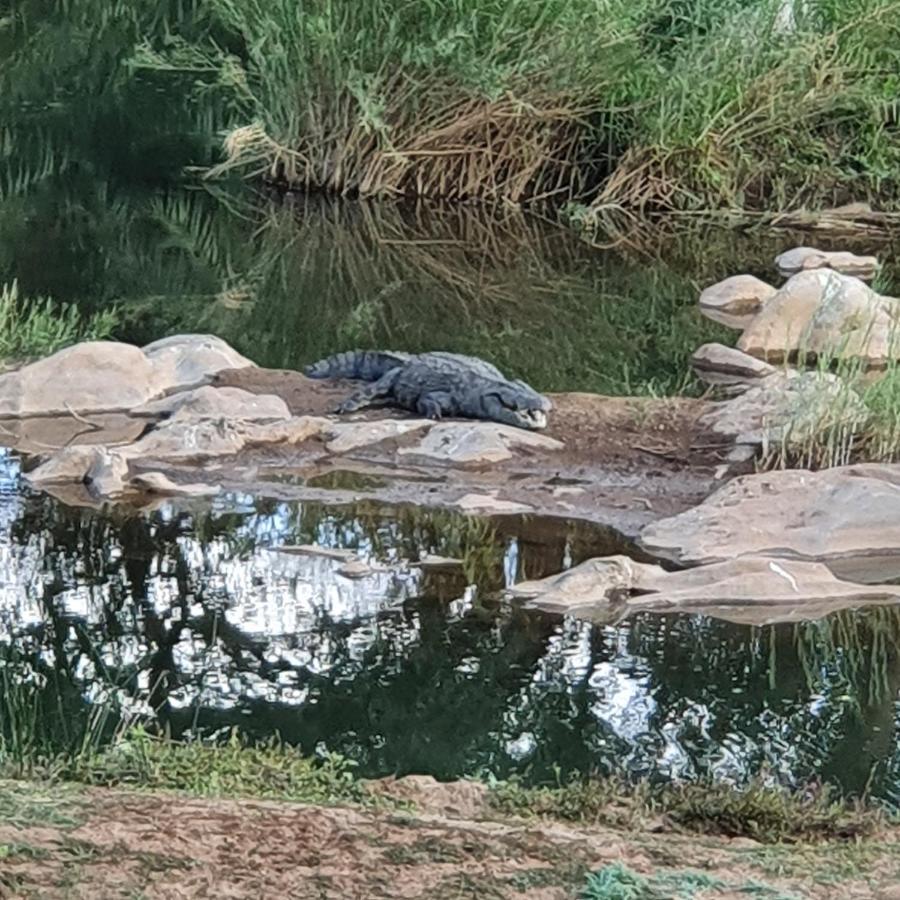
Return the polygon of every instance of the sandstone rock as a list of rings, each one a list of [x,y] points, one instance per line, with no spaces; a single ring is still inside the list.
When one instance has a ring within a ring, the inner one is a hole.
[[[128,344],[110,341],[86,342],[69,347],[17,370],[0,375],[0,417],[18,417],[56,415],[74,411],[80,413],[132,410],[166,393],[201,383],[222,369],[252,365],[217,337],[188,335],[170,338],[150,344],[143,350]]]
[[[242,356],[221,339],[213,335],[188,334],[172,336],[155,341],[142,348],[144,354],[157,372],[157,378],[172,387],[189,388],[208,382],[217,373],[224,370],[251,367],[255,364]]]
[[[60,483],[83,482],[88,472],[97,460],[103,448],[95,446],[78,445],[60,449],[34,469],[22,475],[25,480],[35,486]]]
[[[730,277],[707,288],[700,294],[699,303],[701,313],[710,319],[726,326],[743,330],[762,309],[776,292],[776,288],[751,275],[744,274]]]
[[[747,327],[738,342],[738,349],[755,357],[777,363],[796,355],[803,357],[811,354],[842,359],[859,359],[867,366],[883,366],[900,354],[898,335],[899,302],[876,293],[858,279],[821,269],[801,272],[791,278]]]
[[[868,416],[867,408],[858,394],[835,374],[817,372],[777,372],[730,400],[716,404],[700,421],[717,434],[732,437],[736,444],[796,448],[814,437],[839,429],[849,433],[863,424]]]
[[[179,483],[174,481],[162,472],[145,472],[133,476],[129,482],[129,487],[139,491],[161,496],[198,497],[205,497],[217,495],[220,491],[219,486],[200,483]]]
[[[661,570],[658,566],[639,563],[624,555],[616,555],[607,557],[593,558],[559,574],[537,580],[522,582],[509,589],[509,593],[518,599],[533,600],[539,608],[552,612],[574,614],[618,600],[623,600],[635,589],[642,578]]]
[[[878,259],[874,256],[860,256],[850,252],[836,251],[823,251],[808,247],[797,247],[782,253],[775,260],[776,267],[781,275],[788,277],[802,271],[814,269],[831,269],[837,272],[867,280],[875,276],[879,268]]]
[[[446,422],[433,426],[423,439],[413,446],[400,448],[399,454],[424,458],[447,464],[465,464],[499,462],[512,458],[514,449],[524,447],[542,450],[556,450],[564,447],[561,442],[551,438],[509,426],[490,422]]]
[[[129,463],[150,460],[180,463],[232,456],[246,448],[269,444],[298,443],[317,435],[329,424],[328,420],[315,417],[293,417],[287,420],[267,423],[233,422],[221,419],[167,420],[156,427],[139,440],[115,449],[115,458]],[[106,448],[94,446],[74,446],[60,450],[30,473],[27,478],[34,484],[89,480],[102,454],[110,452]],[[99,477],[93,478],[96,490],[102,490],[107,481]]]
[[[328,427],[326,448],[330,453],[339,454],[347,453],[362,447],[373,445],[392,438],[396,438],[404,434],[430,427],[433,423],[426,419],[389,419],[384,420],[336,423]]]
[[[438,573],[443,572],[456,574],[464,569],[464,560],[451,557],[444,557],[427,553],[422,555],[414,565],[424,571]]]
[[[127,458],[117,451],[101,447],[97,449],[84,477],[84,481],[93,495],[97,497],[115,497],[127,492],[129,477],[129,464]]]
[[[278,552],[304,556],[320,557],[342,562],[350,562],[356,558],[356,553],[348,549],[326,547],[318,544],[304,544],[300,545],[284,545],[272,548],[273,551]]]
[[[707,384],[729,386],[754,384],[778,371],[774,366],[734,348],[716,343],[703,344],[691,357],[691,365],[698,377]]]
[[[500,514],[512,514],[532,512],[532,508],[526,504],[501,499],[491,494],[480,494],[470,493],[460,498],[455,505],[464,512],[469,513]]]
[[[887,585],[867,586],[840,580],[822,563],[757,556],[747,556],[671,573],[658,566],[639,564],[622,555],[588,560],[571,570],[545,579],[520,584],[509,590],[512,596],[529,600],[527,605],[551,612],[607,622],[640,612],[668,613],[679,612],[704,615],[744,624],[758,625],[818,619],[840,609],[879,604],[900,604],[900,587]]]
[[[291,416],[287,404],[279,397],[272,395],[256,394],[232,387],[217,388],[205,386],[173,394],[133,409],[132,415],[149,417],[172,416],[174,421],[205,418],[224,418],[232,420],[263,421],[288,420]]]
[[[113,445],[126,444],[139,438],[147,425],[146,420],[136,419],[124,413],[95,413],[89,415],[89,419],[68,415],[42,416],[4,420],[0,431],[0,444],[13,448],[26,454],[46,455],[48,451],[58,451],[65,447],[81,445]]]
[[[298,443],[320,434],[328,424],[328,420],[312,416],[292,417],[286,420],[266,423],[217,419],[181,419],[177,417],[162,423],[137,442],[122,448],[120,452],[132,459],[152,458],[158,460],[175,461],[200,460],[233,455],[246,448],[270,444]]]
[[[138,347],[115,342],[99,341],[82,343],[68,348],[9,373],[0,375],[0,416],[16,417],[111,410],[125,410],[142,404],[161,393],[167,385],[159,377],[152,364]]]
[[[869,464],[833,468],[820,471],[788,470],[743,476],[724,485],[699,505],[679,515],[649,524],[640,534],[639,543],[649,554],[686,566],[703,565],[753,555],[822,562],[837,576],[867,583],[900,579],[900,466]]]

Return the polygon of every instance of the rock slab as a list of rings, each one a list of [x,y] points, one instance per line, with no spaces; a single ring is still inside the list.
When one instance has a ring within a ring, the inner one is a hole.
[[[742,476],[726,484],[699,505],[679,515],[650,524],[640,533],[639,546],[655,557],[686,566],[707,565],[743,557],[763,555],[776,558],[824,563],[836,576],[870,584],[900,579],[900,465],[866,464],[817,471],[789,470]]]
[[[871,279],[878,271],[880,266],[877,257],[869,255],[862,256],[846,251],[824,251],[804,246],[785,251],[775,258],[775,263],[779,273],[786,277],[811,269],[831,269],[842,274],[851,275],[864,280]]]
[[[700,614],[748,625],[765,625],[783,622],[815,620],[841,609],[867,605],[900,604],[900,587],[891,585],[864,586],[839,579],[822,563],[757,556],[747,556],[671,573],[655,565],[640,564],[623,555],[591,559],[566,572],[540,580],[522,583],[510,589],[510,594],[541,610],[604,622],[617,621],[639,612]]]

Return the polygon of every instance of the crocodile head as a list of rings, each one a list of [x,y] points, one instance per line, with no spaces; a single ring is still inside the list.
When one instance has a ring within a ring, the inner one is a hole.
[[[485,412],[491,419],[517,427],[533,430],[545,429],[549,421],[547,415],[551,408],[549,399],[533,390],[530,386],[521,381],[514,381],[505,383],[498,383],[485,392],[482,403]]]

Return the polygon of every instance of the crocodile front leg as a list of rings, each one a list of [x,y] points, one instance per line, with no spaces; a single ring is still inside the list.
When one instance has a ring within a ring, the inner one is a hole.
[[[366,385],[355,392],[338,406],[336,412],[342,414],[357,411],[366,407],[376,405],[381,405],[389,400],[393,392],[393,388],[400,370],[395,368],[376,381]]]

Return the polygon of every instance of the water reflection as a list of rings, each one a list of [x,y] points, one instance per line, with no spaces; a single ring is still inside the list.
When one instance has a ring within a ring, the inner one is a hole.
[[[519,520],[492,525],[441,513],[347,509],[222,497],[205,513],[167,507],[148,515],[99,515],[15,491],[16,465],[6,458],[0,509],[0,628],[4,645],[14,645],[47,680],[44,709],[49,729],[74,734],[93,706],[114,699],[123,710],[152,714],[175,734],[210,733],[237,725],[256,738],[276,733],[311,752],[328,747],[357,759],[363,773],[428,772],[444,778],[485,770],[543,780],[568,772],[623,772],[658,778],[714,776],[739,782],[760,771],[793,784],[816,775],[900,801],[900,756],[894,747],[898,712],[900,619],[892,608],[839,616],[806,625],[752,629],[700,617],[641,616],[614,628],[531,615],[498,601],[496,592],[509,577],[534,576],[610,549],[607,535]],[[460,558],[465,576],[441,591],[415,562],[425,553]],[[352,549],[370,568],[342,575],[345,559],[275,549],[314,542],[333,549]]]

